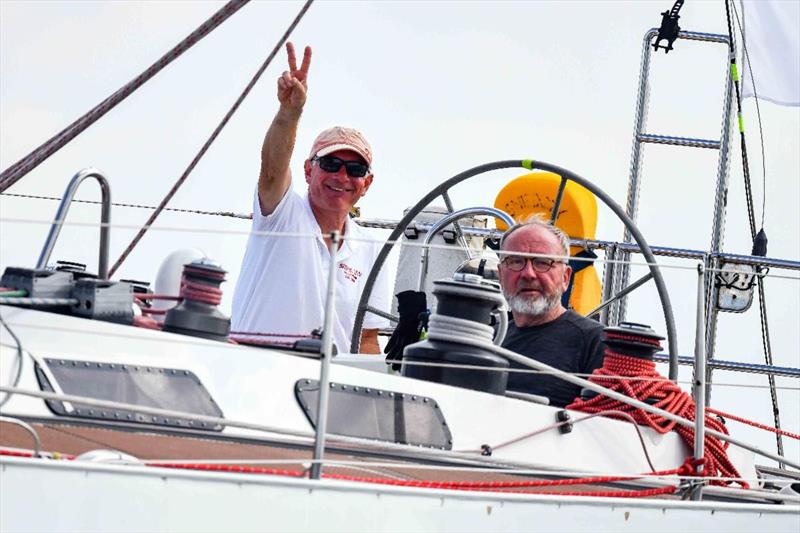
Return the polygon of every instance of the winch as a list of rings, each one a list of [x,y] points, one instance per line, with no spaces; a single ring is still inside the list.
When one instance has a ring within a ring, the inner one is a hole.
[[[622,322],[617,326],[611,326],[604,328],[604,342],[606,346],[606,355],[625,356],[648,361],[653,361],[654,354],[662,350],[660,341],[665,339],[647,325],[630,322]],[[588,400],[597,396],[597,392],[587,389],[582,389],[580,396],[581,400]],[[644,400],[654,404],[648,399]]]
[[[203,258],[184,265],[180,294],[182,298],[182,302],[167,311],[163,326],[164,331],[222,341],[226,341],[230,330],[230,319],[222,314],[217,308],[222,298],[222,293],[220,286],[225,280],[226,271],[211,260]]]
[[[429,319],[428,339],[405,347],[403,355],[402,374],[409,377],[501,395],[506,391],[509,363],[506,359],[479,346],[480,342],[491,342],[496,333],[492,325],[493,315],[498,313],[504,301],[498,284],[473,274],[456,273],[452,280],[440,280],[433,283],[433,292],[438,302],[435,313]],[[465,368],[470,366],[481,367],[477,369]],[[486,368],[498,369],[486,372]]]

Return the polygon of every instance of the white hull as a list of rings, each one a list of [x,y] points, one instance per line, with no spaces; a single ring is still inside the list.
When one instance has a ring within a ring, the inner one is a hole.
[[[185,471],[160,468],[86,464],[74,462],[2,458],[0,482],[0,531],[371,531],[583,531],[592,532],[637,531],[660,532],[689,531],[724,531],[729,532],[784,531],[797,533],[800,522],[800,506],[583,497],[431,490],[326,480],[320,481],[273,476]]]

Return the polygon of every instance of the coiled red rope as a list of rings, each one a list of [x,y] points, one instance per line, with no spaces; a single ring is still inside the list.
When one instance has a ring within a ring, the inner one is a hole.
[[[622,355],[607,348],[603,367],[595,370],[589,381],[638,400],[650,403],[659,408],[689,420],[695,420],[695,404],[691,396],[657,372],[653,361]],[[621,411],[630,414],[640,425],[645,425],[662,434],[675,430],[691,448],[694,444],[694,429],[684,426],[660,416],[649,413],[603,395],[599,395],[587,400],[578,399],[566,408],[591,413],[612,410]],[[705,452],[704,474],[711,477],[723,477],[740,478],[740,474],[728,457],[726,450],[729,445],[712,436],[706,435],[704,440]],[[723,422],[714,417],[706,416],[705,421],[706,426],[716,431],[729,434]],[[711,484],[728,485],[733,481],[714,480]],[[745,481],[735,481],[745,488],[750,487]],[[619,376],[631,376],[626,380],[617,378]],[[634,338],[628,340],[644,341],[645,339]]]
[[[190,265],[185,265],[181,282],[180,297],[185,300],[191,300],[216,306],[221,303],[223,293],[221,289],[202,282],[193,281],[189,279],[191,275],[196,274],[203,278],[216,280],[220,282],[224,280],[225,273],[221,271],[215,271],[203,268],[196,268]]]

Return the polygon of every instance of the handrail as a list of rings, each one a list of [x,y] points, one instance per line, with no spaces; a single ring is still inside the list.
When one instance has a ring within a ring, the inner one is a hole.
[[[750,363],[713,359],[706,362],[706,367],[720,370],[753,374],[758,374],[769,375],[800,379],[800,368]],[[678,361],[679,365],[694,365],[694,358],[687,356],[678,356]],[[669,362],[669,356],[664,354],[655,354],[653,357],[656,362],[661,363],[665,363]]]
[[[419,280],[418,287],[418,291],[424,291],[425,283],[427,275],[430,251],[429,244],[438,232],[448,225],[470,215],[491,215],[501,219],[511,228],[515,223],[514,219],[502,210],[490,207],[472,207],[455,211],[441,218],[430,227],[423,242],[424,245],[421,252]]]
[[[656,256],[664,256],[687,259],[703,259],[707,256],[718,258],[727,263],[756,266],[764,266],[789,270],[800,270],[800,261],[795,261],[775,258],[720,252],[716,253],[700,250],[659,246],[650,246],[651,252]],[[585,248],[606,250],[615,245],[619,251],[630,253],[642,253],[637,243],[629,243],[591,239],[571,239],[571,245]],[[504,232],[494,228],[483,228],[467,226],[460,226],[464,235],[488,238],[500,238]],[[384,219],[362,219],[354,219],[355,223],[362,227],[381,229],[394,229],[400,221]],[[430,231],[434,224],[417,222],[410,225],[422,233]]]
[[[95,178],[100,186],[102,198],[100,240],[98,267],[98,276],[102,279],[108,279],[109,246],[110,234],[111,195],[109,183],[105,176],[98,170],[90,167],[80,171],[72,178],[67,187],[60,203],[43,248],[36,265],[36,269],[42,269],[46,267],[76,192],[83,181],[88,178]]]

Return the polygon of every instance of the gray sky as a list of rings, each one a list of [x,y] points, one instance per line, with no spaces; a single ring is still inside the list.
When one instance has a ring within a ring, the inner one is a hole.
[[[300,47],[309,43],[314,49],[307,102],[293,163],[298,191],[304,188],[300,174],[307,148],[320,129],[336,124],[356,126],[370,138],[376,154],[376,179],[361,208],[367,218],[395,218],[439,182],[475,165],[497,160],[533,158],[564,166],[595,182],[624,206],[625,201],[642,37],[673,1],[629,2],[316,2],[291,38]],[[0,0],[0,168],[8,167],[136,75],[208,17],[223,2],[20,2]],[[300,2],[252,2],[64,149],[43,164],[8,192],[61,196],[70,177],[81,168],[95,165],[110,176],[114,201],[156,205],[186,167],[298,11]],[[709,247],[717,152],[649,146],[645,150],[639,224],[650,244],[703,249]],[[275,80],[286,65],[281,53],[173,201],[172,207],[250,212],[263,134],[276,109]],[[672,53],[655,55],[648,132],[719,139],[726,51],[722,46],[680,42]],[[800,258],[799,177],[800,109],[762,103],[767,163],[767,229],[771,257]],[[173,250],[195,245],[230,271],[224,307],[228,309],[247,236],[207,233],[214,229],[248,231],[247,221],[164,213],[157,225],[205,230],[193,232],[151,231],[117,275],[152,280],[163,257]],[[0,267],[33,265],[41,248],[48,226],[8,221],[14,218],[49,220],[55,212],[56,202],[0,197]],[[800,283],[769,278],[767,288],[775,364],[800,367]],[[719,358],[763,363],[756,305],[747,314],[722,316],[719,331]],[[725,251],[750,253],[738,140],[734,135]],[[685,270],[665,272],[676,313],[681,353],[690,354],[693,346],[695,273]],[[715,406],[767,422],[771,420],[767,390],[720,387],[713,393]],[[501,186],[523,172],[505,170],[475,179],[452,192],[457,207],[492,205]],[[680,13],[683,30],[726,33],[723,1],[687,2]],[[52,257],[96,264],[96,228],[66,227]],[[755,107],[750,99],[744,105],[757,216],[761,216],[763,189]],[[653,287],[646,287],[634,298],[629,318],[664,330]],[[794,432],[800,428],[797,391],[780,391],[784,427]],[[597,238],[620,240],[621,225],[601,207]],[[114,224],[142,224],[150,211],[116,208]],[[69,220],[97,222],[98,207],[75,204]],[[112,262],[129,241],[134,230],[112,231]],[[718,372],[715,380],[765,385],[766,379]],[[773,437],[736,426],[734,430],[772,448]],[[78,197],[97,198],[95,187],[88,184]],[[795,460],[800,460],[800,446],[786,441]],[[797,380],[780,380],[783,385],[797,387]]]

